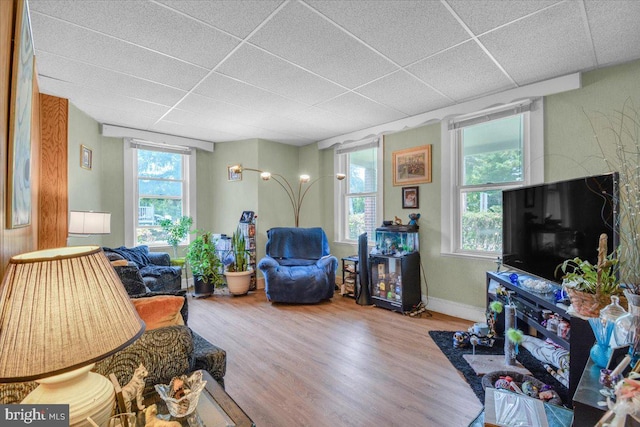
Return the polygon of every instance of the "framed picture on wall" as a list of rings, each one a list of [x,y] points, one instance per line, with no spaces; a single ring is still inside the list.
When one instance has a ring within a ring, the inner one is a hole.
[[[9,102],[9,137],[8,144],[6,218],[7,228],[17,228],[27,226],[31,223],[32,198],[31,183],[31,141],[33,80],[34,66],[34,51],[27,2],[23,0],[18,0],[16,4],[15,18],[14,51],[12,59],[11,90]]]
[[[412,184],[430,183],[432,179],[431,172],[431,151],[432,145],[426,145],[397,151],[392,153],[393,173],[393,186]]]
[[[90,170],[92,169],[92,150],[89,148],[83,145],[81,145],[80,150],[80,164],[82,168]]]
[[[415,209],[419,208],[419,186],[412,186],[410,187],[402,187],[402,209]]]
[[[234,166],[227,166],[228,174],[228,181],[241,181],[242,179],[242,172],[237,170],[233,169]]]

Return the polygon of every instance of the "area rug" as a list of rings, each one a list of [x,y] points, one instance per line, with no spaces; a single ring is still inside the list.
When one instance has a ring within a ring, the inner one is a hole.
[[[453,331],[430,331],[429,334],[439,348],[452,364],[461,374],[472,389],[482,404],[484,404],[485,394],[481,382],[482,376],[477,375],[473,368],[468,363],[463,356],[472,354],[473,351],[471,347],[459,349],[453,347]],[[520,347],[517,359],[525,368],[531,372],[531,375],[546,384],[551,385],[561,398],[565,405],[569,403],[568,396],[568,389],[560,383],[547,372],[542,363],[533,356],[525,348]],[[504,343],[503,339],[497,338],[493,347],[488,347],[476,346],[475,355],[504,355]]]

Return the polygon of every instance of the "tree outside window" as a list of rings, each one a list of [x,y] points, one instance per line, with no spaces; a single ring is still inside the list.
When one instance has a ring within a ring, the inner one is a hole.
[[[460,181],[460,247],[461,251],[500,253],[502,249],[502,190],[524,184],[524,136],[523,113],[505,118],[465,127],[457,131],[461,154]]]

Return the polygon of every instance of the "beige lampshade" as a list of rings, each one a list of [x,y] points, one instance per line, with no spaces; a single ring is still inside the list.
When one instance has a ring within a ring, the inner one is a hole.
[[[100,360],[128,346],[142,334],[145,326],[132,304],[120,280],[99,246],[76,246],[26,253],[11,258],[0,288],[0,382],[27,381],[64,373]]]
[[[70,211],[69,218],[69,234],[87,235],[102,234],[110,234],[110,224],[111,214],[107,212],[79,211]]]

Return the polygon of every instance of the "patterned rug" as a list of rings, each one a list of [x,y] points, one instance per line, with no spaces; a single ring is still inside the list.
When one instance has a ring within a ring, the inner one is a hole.
[[[471,347],[459,349],[453,347],[453,331],[430,331],[429,334],[439,348],[452,364],[461,374],[472,389],[482,404],[484,404],[485,394],[481,382],[482,376],[477,375],[473,368],[468,363],[463,356],[472,354],[473,351]],[[517,359],[524,367],[530,371],[532,376],[546,384],[551,385],[561,398],[565,405],[569,403],[568,396],[568,389],[560,383],[548,373],[540,361],[531,355],[526,349],[521,346],[518,353]],[[477,346],[475,355],[504,355],[504,339],[498,338],[495,342],[493,347],[487,347]]]

